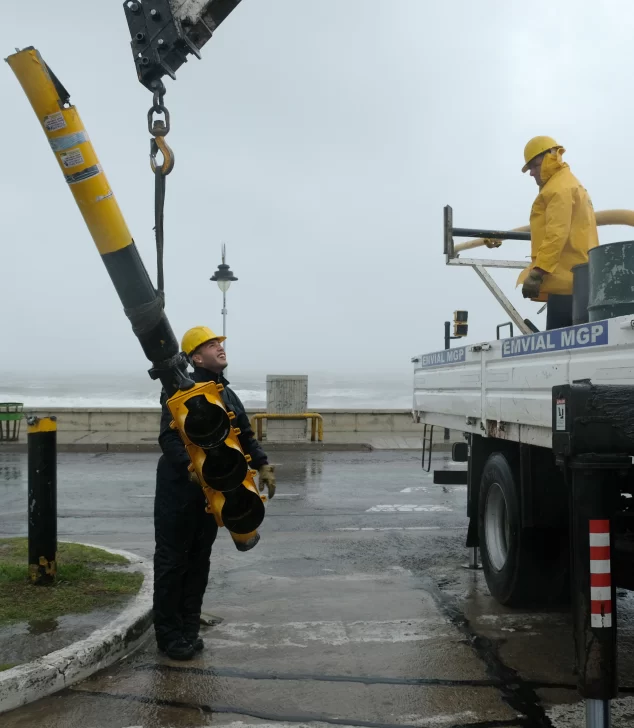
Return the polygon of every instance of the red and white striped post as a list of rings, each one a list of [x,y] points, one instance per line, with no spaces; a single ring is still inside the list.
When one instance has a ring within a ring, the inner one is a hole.
[[[590,571],[590,584],[591,628],[596,629],[613,628],[612,611],[612,587],[610,549],[610,519],[592,519],[589,523]]]

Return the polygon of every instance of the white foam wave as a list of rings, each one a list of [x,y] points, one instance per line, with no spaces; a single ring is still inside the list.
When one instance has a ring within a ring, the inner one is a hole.
[[[0,402],[22,402],[26,411],[43,410],[50,408],[126,409],[143,408],[154,408],[159,406],[160,384],[150,381],[146,382],[114,377],[94,377],[87,381],[70,376],[46,381],[21,381],[15,378],[4,381],[4,387],[0,386]],[[395,386],[393,382],[385,384],[380,381],[363,382],[366,386],[354,387],[344,380],[339,388],[335,382],[309,389],[308,409],[350,408],[355,409],[408,409],[412,403],[407,387]],[[234,386],[234,391],[248,407],[264,407],[266,403],[266,384],[251,380],[244,383],[244,387]]]

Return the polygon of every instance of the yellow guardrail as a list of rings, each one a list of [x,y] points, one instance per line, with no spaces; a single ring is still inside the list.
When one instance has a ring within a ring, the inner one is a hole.
[[[256,438],[262,440],[262,423],[264,419],[290,420],[311,419],[311,441],[314,442],[317,436],[318,442],[323,442],[323,417],[318,413],[312,413],[285,414],[259,413],[254,414],[251,419],[252,429],[256,430]]]

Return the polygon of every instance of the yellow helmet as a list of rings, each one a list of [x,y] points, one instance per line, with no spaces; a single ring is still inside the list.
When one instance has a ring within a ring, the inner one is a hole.
[[[226,337],[217,335],[209,328],[205,326],[198,326],[190,329],[185,333],[182,339],[181,346],[182,351],[189,356],[201,345],[211,340],[216,339],[221,342],[225,341]]]
[[[552,148],[559,148],[560,146],[552,137],[546,136],[536,136],[527,143],[524,150],[524,154],[525,164],[521,171],[524,173],[528,170],[529,164],[535,157]]]

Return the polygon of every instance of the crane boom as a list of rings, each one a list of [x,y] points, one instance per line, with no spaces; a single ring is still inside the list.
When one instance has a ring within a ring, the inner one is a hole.
[[[188,374],[186,357],[180,350],[165,312],[162,282],[158,291],[154,288],[76,108],[70,104],[69,94],[35,49],[31,47],[17,52],[6,59],[30,102],[118,294],[134,333],[152,365],[150,376],[161,381],[168,396],[167,404],[173,417],[171,426],[179,432],[190,459],[189,471],[202,488],[207,503],[206,511],[214,516],[218,526],[226,526],[236,547],[241,551],[251,550],[261,538],[257,530],[264,517],[264,505],[254,478],[257,472],[249,467],[250,456],[244,454],[238,436],[241,430],[234,426],[235,413],[228,410],[221,394],[223,386],[214,382],[196,384]],[[169,128],[167,111],[160,101],[162,81],[157,77],[154,95],[160,103],[157,109],[165,114],[165,121],[155,121],[152,126],[153,142],[166,156],[164,164],[168,167],[164,172],[155,163],[153,146],[152,163],[157,179],[169,173],[171,152],[163,140]],[[162,261],[159,268],[159,280],[162,276]]]

